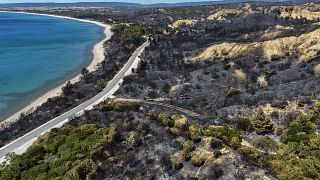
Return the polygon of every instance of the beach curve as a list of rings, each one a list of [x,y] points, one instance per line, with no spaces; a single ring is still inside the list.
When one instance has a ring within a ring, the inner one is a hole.
[[[108,41],[112,36],[113,34],[111,30],[112,26],[111,25],[102,23],[97,21],[82,19],[80,19],[64,16],[45,14],[26,12],[4,11],[0,11],[0,12],[11,13],[26,14],[42,16],[46,16],[58,18],[74,20],[82,22],[90,23],[95,24],[99,26],[104,28],[104,38],[100,41],[94,45],[93,50],[92,48],[93,57],[90,63],[86,68],[87,68],[89,72],[95,71],[97,68],[99,63],[101,63],[105,58],[104,42]],[[69,80],[68,80],[62,84],[57,86],[50,90],[46,92],[42,95],[37,98],[23,108],[17,111],[13,114],[7,118],[0,122],[0,129],[8,126],[14,122],[20,117],[22,113],[28,113],[33,111],[44,103],[50,98],[52,98],[61,95],[62,91],[62,87],[63,87],[69,82],[73,84],[79,81],[81,77],[80,73]]]

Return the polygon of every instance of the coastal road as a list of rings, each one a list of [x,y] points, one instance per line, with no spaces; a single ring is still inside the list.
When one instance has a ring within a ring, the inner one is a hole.
[[[112,96],[119,87],[122,82],[124,77],[132,73],[132,68],[137,68],[140,59],[139,55],[144,51],[145,47],[149,45],[149,41],[148,40],[140,46],[132,55],[125,65],[123,67],[100,93],[83,103],[74,108],[51,120],[44,124],[21,137],[4,146],[0,150],[0,163],[4,161],[5,155],[13,152],[17,154],[21,154],[26,151],[29,146],[31,146],[34,141],[40,136],[48,132],[54,128],[60,127],[71,119],[75,116],[81,115],[85,110],[89,110],[93,108],[97,104]]]

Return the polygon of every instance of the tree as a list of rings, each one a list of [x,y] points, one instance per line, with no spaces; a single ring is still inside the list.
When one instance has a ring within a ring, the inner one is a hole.
[[[86,78],[89,72],[86,68],[82,68],[81,73],[84,78]]]

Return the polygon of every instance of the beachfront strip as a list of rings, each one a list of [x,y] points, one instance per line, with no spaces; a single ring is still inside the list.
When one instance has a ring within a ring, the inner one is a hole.
[[[132,73],[132,69],[137,68],[140,60],[139,56],[150,43],[148,40],[139,47],[136,50],[131,56],[128,61],[102,91],[98,94],[92,98],[76,107],[53,119],[21,137],[6,145],[0,149],[0,163],[4,161],[6,154],[11,153],[21,154],[27,150],[37,138],[46,133],[50,131],[51,129],[60,127],[74,117],[83,114],[84,110],[90,110],[96,105],[108,98],[111,98],[116,91],[122,83],[124,77]]]

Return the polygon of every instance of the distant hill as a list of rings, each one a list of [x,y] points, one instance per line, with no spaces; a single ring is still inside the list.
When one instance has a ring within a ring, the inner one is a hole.
[[[119,8],[123,7],[142,8],[144,5],[136,3],[109,2],[81,2],[77,3],[16,3],[0,4],[0,7],[6,8],[19,7],[62,7],[104,7]]]
[[[221,1],[206,1],[194,2],[172,3],[167,3],[145,4],[134,3],[118,2],[90,2],[68,3],[16,3],[0,4],[1,9],[2,8],[24,7],[52,7],[50,8],[59,7],[100,7],[121,8],[140,8],[161,7],[173,7],[192,6],[207,5],[211,5],[225,3],[249,2],[287,2],[298,3],[315,2],[319,2],[319,0],[223,0]]]

